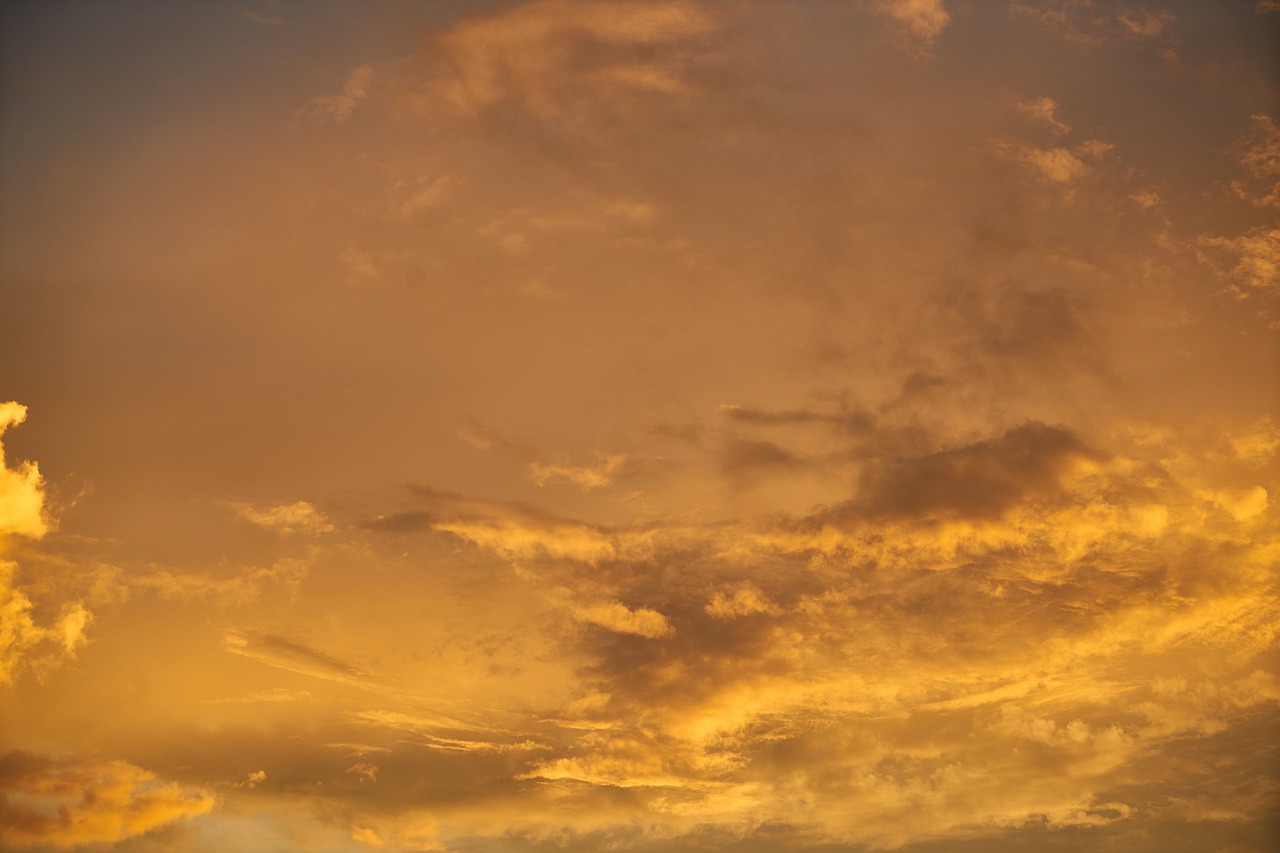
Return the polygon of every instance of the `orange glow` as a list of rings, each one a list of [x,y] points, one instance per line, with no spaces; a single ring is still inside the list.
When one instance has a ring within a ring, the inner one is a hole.
[[[736,851],[1257,850],[1280,844],[1280,425],[1280,3],[870,0],[585,0],[163,4],[11,3],[0,10],[0,463],[0,848],[31,851]]]

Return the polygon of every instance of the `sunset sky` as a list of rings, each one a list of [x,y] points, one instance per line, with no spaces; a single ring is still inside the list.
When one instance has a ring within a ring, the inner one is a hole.
[[[20,851],[715,852],[1273,851],[1280,836],[1280,0],[315,0],[29,2],[4,3],[0,21],[0,849]]]

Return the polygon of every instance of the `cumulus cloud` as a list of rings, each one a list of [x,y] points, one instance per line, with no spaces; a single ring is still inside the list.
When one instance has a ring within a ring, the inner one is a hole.
[[[53,624],[42,626],[35,619],[33,601],[17,585],[18,564],[0,559],[0,684],[11,684],[25,667],[31,667],[39,677],[58,665],[65,657],[74,659],[78,648],[86,642],[86,629],[94,616],[80,601],[63,605],[62,613]]]
[[[77,650],[86,640],[86,629],[93,617],[91,612],[78,600],[54,606],[62,612],[52,624],[41,625],[37,622],[34,602],[19,584],[19,567],[17,563],[0,559],[0,684],[11,684],[24,667],[31,666],[39,677],[57,665],[64,656],[74,658]],[[51,527],[46,518],[44,484],[35,462],[24,461],[15,468],[10,468],[0,441],[0,549],[15,535],[40,540]],[[0,404],[0,438],[9,427],[23,423],[27,414],[26,407],[14,402]]]
[[[160,781],[152,773],[128,762],[55,758],[23,752],[11,752],[0,758],[0,792],[4,794],[0,809],[0,838],[13,847],[50,847],[64,849],[93,844],[113,844],[174,822],[190,820],[213,810],[217,801],[211,792]]]
[[[41,538],[48,530],[48,523],[44,515],[44,485],[38,467],[34,462],[26,461],[19,463],[16,468],[10,468],[4,454],[4,444],[0,441],[0,543],[6,536],[19,535],[35,538]],[[27,408],[15,402],[0,403],[0,439],[8,428],[21,424],[26,420]]]

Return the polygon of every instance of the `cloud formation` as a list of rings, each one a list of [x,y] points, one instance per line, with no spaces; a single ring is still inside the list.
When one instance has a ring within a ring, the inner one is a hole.
[[[55,758],[24,752],[11,752],[0,758],[0,794],[4,794],[0,811],[0,838],[14,848],[43,848],[68,849],[84,845],[113,844],[175,822],[188,820],[212,811],[217,801],[210,792],[159,781],[154,774],[127,762]]]
[[[44,515],[44,485],[38,467],[34,462],[26,461],[19,463],[16,468],[10,468],[4,454],[3,442],[0,442],[0,537],[19,535],[36,538],[42,537],[48,531],[48,523]],[[27,415],[27,407],[12,401],[0,404],[0,439],[8,428],[24,423]]]

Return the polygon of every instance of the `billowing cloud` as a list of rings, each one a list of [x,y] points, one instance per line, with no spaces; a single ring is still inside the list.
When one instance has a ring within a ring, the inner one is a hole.
[[[18,535],[39,538],[48,531],[48,523],[44,515],[44,492],[43,481],[36,463],[27,461],[18,464],[17,468],[10,468],[4,456],[4,446],[0,441],[0,537]],[[27,415],[26,407],[15,402],[0,403],[0,439],[8,428],[23,423]]]
[[[92,619],[92,613],[79,601],[69,601],[59,607],[60,612],[52,623],[44,626],[38,624],[32,599],[19,585],[19,565],[0,558],[0,685],[11,684],[25,665],[30,665],[39,676],[56,666],[63,656],[74,658],[77,650],[86,640],[85,630]],[[0,549],[4,548],[12,535],[40,539],[49,531],[50,525],[45,514],[44,484],[35,462],[23,462],[11,470],[5,457],[3,443],[0,441]],[[23,423],[27,414],[27,408],[15,402],[0,404],[0,438],[8,427]]]
[[[97,844],[113,844],[175,822],[189,820],[209,812],[217,805],[214,795],[204,790],[161,781],[153,774],[128,762],[53,758],[24,752],[11,752],[0,758],[0,793],[4,794],[0,811],[0,836],[10,848],[53,848],[64,849]]]
[[[81,602],[69,602],[61,608],[62,612],[52,624],[42,625],[37,622],[32,599],[17,586],[17,564],[0,559],[0,685],[11,684],[25,666],[30,666],[39,676],[58,665],[65,657],[74,658],[78,649],[86,640],[86,629],[94,616]]]

